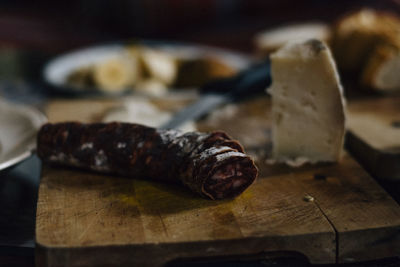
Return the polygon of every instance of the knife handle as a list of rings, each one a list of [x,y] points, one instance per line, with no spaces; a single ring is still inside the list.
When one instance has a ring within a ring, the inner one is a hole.
[[[227,94],[235,100],[239,98],[248,97],[264,91],[271,83],[270,66],[270,62],[269,57],[260,62],[253,65],[249,68],[240,72],[236,75],[232,77],[220,79],[211,82],[207,84],[200,88],[200,93],[210,93]]]

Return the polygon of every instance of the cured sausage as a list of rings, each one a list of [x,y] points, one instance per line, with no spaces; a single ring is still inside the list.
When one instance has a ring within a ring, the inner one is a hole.
[[[40,129],[37,139],[37,154],[44,162],[65,165],[103,173],[107,173],[136,178],[157,180],[167,182],[182,183],[193,191],[203,196],[213,199],[233,198],[241,193],[254,182],[258,171],[252,159],[244,153],[242,146],[223,132],[218,131],[209,133],[191,132],[186,133],[176,130],[161,130],[137,124],[115,122],[111,123],[98,123],[86,124],[75,122],[64,122],[66,123],[46,124]]]

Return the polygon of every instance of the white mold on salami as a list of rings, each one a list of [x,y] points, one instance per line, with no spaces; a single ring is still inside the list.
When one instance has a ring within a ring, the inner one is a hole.
[[[94,161],[95,159],[95,166],[100,167],[106,166],[107,164],[107,160],[108,160],[106,155],[105,154],[103,150],[100,150],[95,156]]]
[[[90,143],[85,143],[81,145],[80,149],[83,150],[88,149],[92,149],[93,147],[93,143],[89,142]]]
[[[183,135],[183,132],[182,132],[178,130],[171,129],[167,130],[157,130],[157,132],[161,138],[164,143],[169,143],[176,138],[177,138]]]
[[[107,172],[110,170],[110,166],[108,164],[108,159],[103,150],[101,150],[95,155],[94,159],[95,161],[94,163],[96,164],[91,166],[91,169],[102,172]]]
[[[137,148],[142,148],[144,144],[144,142],[142,141],[137,144]]]
[[[55,163],[68,162],[70,165],[77,166],[79,165],[79,163],[78,159],[72,156],[67,156],[66,154],[62,153],[57,153],[59,154],[51,155],[48,160]]]
[[[232,149],[231,147],[223,146],[221,147],[212,147],[207,149],[200,154],[200,159],[202,160],[207,158],[213,155],[226,151],[232,151]]]
[[[229,152],[217,155],[216,157],[217,161],[222,161],[229,158],[234,156],[237,157],[247,157],[246,155],[240,152],[233,151],[229,151]]]
[[[200,143],[204,140],[209,136],[206,134],[196,134],[192,132],[189,132],[182,135],[179,135],[178,138],[177,138],[170,140],[170,144],[171,143],[179,147],[181,151],[180,153],[183,154],[187,154],[193,151],[194,150],[193,143],[202,144]],[[191,140],[193,140],[193,136],[195,137],[194,141]],[[197,147],[200,148],[201,145]]]
[[[50,161],[55,162],[60,162],[65,161],[66,157],[67,156],[63,153],[59,153],[55,155],[51,155],[49,158]]]
[[[126,143],[120,142],[117,143],[117,148],[120,149],[125,148],[126,147]]]

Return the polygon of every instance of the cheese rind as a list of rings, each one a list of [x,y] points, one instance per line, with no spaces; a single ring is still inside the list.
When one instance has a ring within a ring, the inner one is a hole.
[[[272,126],[273,156],[277,161],[294,162],[298,160],[304,161],[304,158],[313,163],[321,161],[330,162],[340,160],[344,141],[345,127],[345,104],[342,87],[339,78],[330,50],[324,43],[315,39],[303,41],[290,42],[271,56],[272,87],[268,90],[272,97],[272,113],[273,121]]]
[[[260,33],[256,35],[255,40],[255,45],[258,51],[262,54],[268,54],[275,51],[284,45],[286,42],[291,41],[307,39],[316,38],[328,42],[330,38],[331,34],[330,27],[326,23],[320,22],[307,22],[309,23],[293,24],[287,25],[269,29]]]

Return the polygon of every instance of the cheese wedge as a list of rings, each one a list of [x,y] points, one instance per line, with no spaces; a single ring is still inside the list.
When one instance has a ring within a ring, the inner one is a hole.
[[[340,159],[343,147],[345,131],[345,103],[342,89],[334,60],[329,49],[325,43],[315,39],[303,41],[290,42],[276,52],[271,55],[271,63],[272,85],[268,91],[272,97],[272,115],[273,119],[272,128],[273,149],[272,153],[275,160],[294,164],[306,162],[334,162]]]

